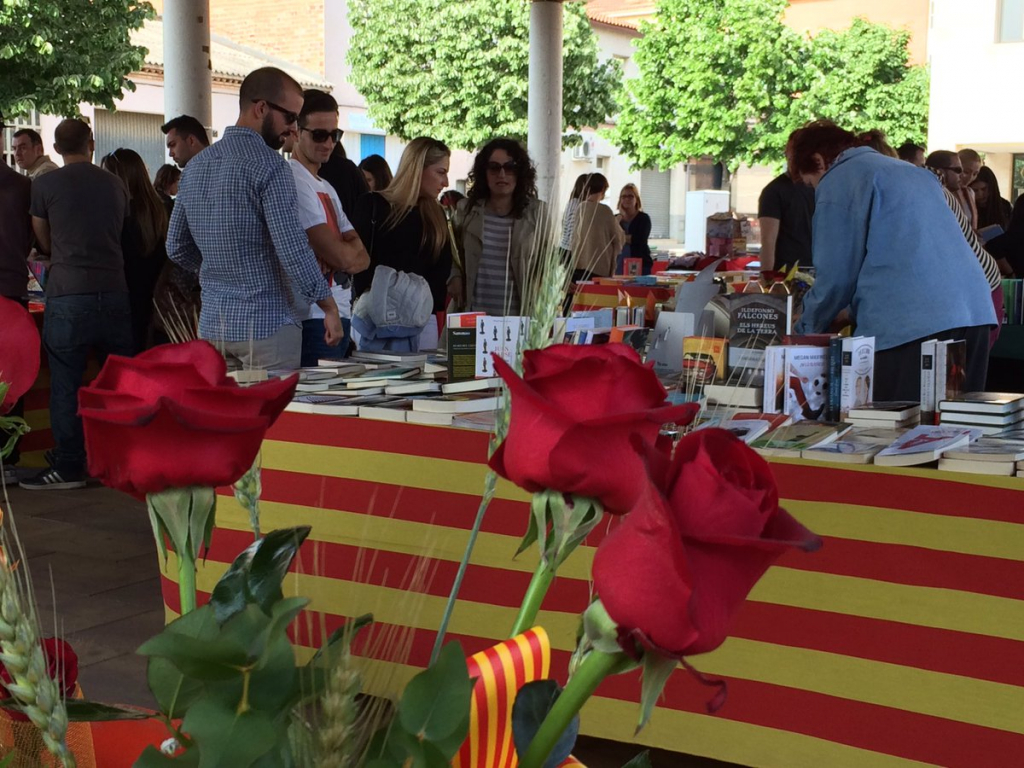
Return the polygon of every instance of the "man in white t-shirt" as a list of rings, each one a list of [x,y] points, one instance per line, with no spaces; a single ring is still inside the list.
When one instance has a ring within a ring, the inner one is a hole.
[[[319,177],[318,170],[328,159],[341,136],[338,126],[338,107],[334,98],[323,91],[311,89],[304,92],[304,104],[298,118],[298,131],[291,148],[292,157],[290,164],[295,180],[298,199],[298,217],[324,273],[330,282],[333,296],[338,306],[346,336],[350,335],[351,299],[350,276],[369,267],[369,256],[344,211],[337,194],[331,185]],[[340,347],[328,347],[323,340],[322,313],[315,304],[298,308],[303,324],[302,366],[315,366],[319,358],[344,356],[349,346],[347,338]]]

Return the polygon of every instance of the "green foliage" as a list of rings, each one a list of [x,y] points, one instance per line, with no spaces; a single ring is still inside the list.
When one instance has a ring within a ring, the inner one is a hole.
[[[642,76],[628,82],[612,139],[639,166],[668,168],[706,153],[734,168],[741,163],[753,164],[781,153],[788,135],[787,110],[792,97],[800,90],[806,43],[780,21],[787,0],[658,0],[656,22],[642,24],[643,37],[637,41],[634,60]]]
[[[46,113],[68,116],[77,115],[80,102],[96,104],[112,109],[114,101],[122,96],[125,89],[135,90],[127,75],[141,68],[146,50],[130,44],[130,32],[141,27],[144,21],[154,15],[150,3],[135,0],[4,0],[0,4],[0,112],[9,116],[25,113],[34,108]]]
[[[526,138],[530,3],[514,0],[350,0],[348,15],[354,31],[349,54],[353,82],[369,103],[369,114],[381,128],[407,139],[428,134],[456,148],[473,149],[495,136]],[[597,43],[581,2],[564,4],[564,90],[563,123],[567,130],[599,125],[615,111],[615,97],[622,77],[618,61],[599,62]]]
[[[909,67],[908,43],[911,35],[905,30],[898,31],[857,18],[849,29],[839,32],[824,30],[814,38],[809,62],[810,82],[795,106],[791,123],[794,128],[811,119],[830,119],[854,133],[881,128],[895,148],[907,140],[923,144],[927,132],[929,83],[927,70],[922,66]]]
[[[534,681],[526,684],[518,690],[513,706],[512,715],[513,739],[518,755],[523,756],[563,690],[556,681],[548,679]],[[571,753],[578,736],[580,720],[578,712],[558,739],[544,763],[544,768],[554,768],[562,763]]]
[[[858,19],[845,32],[823,31],[812,39],[802,38],[781,22],[786,0],[659,0],[657,21],[644,27],[635,58],[641,77],[627,83],[612,140],[640,167],[668,167],[707,154],[729,166],[780,163],[788,134],[811,119],[827,118],[852,131],[883,129],[894,146],[908,140],[923,142],[927,125],[928,77],[925,68],[908,66],[908,33]]]
[[[465,658],[459,645],[450,642],[442,650],[435,663],[412,679],[403,694],[398,707],[397,717],[388,726],[377,733],[370,748],[370,766],[381,768],[398,768],[410,765],[419,768],[441,768],[448,766],[467,736],[470,722],[470,702],[474,681],[469,676]]]

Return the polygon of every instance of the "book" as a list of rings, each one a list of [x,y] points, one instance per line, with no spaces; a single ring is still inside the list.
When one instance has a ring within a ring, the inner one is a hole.
[[[975,435],[968,428],[928,425],[920,425],[909,430],[875,456],[875,464],[889,466],[909,466],[937,461],[945,451],[965,447]]]
[[[455,415],[450,413],[438,413],[410,410],[405,413],[405,419],[408,423],[432,426],[451,426]]]
[[[957,399],[963,392],[966,378],[966,342],[962,340],[956,341],[950,341],[937,342],[936,349],[935,372],[935,383],[936,401]]]
[[[448,382],[472,381],[476,374],[477,364],[476,354],[477,348],[476,339],[477,331],[475,326],[470,328],[456,327],[448,327],[447,332],[448,353],[446,370]]]
[[[689,389],[695,389],[714,381],[721,381],[725,379],[727,368],[726,352],[728,342],[723,338],[699,336],[689,336],[683,339],[682,370],[684,385]]]
[[[352,353],[351,359],[358,361],[365,361],[389,363],[402,366],[408,366],[421,363],[425,363],[428,359],[429,355],[428,351],[410,352],[399,352],[373,351],[357,350]]]
[[[850,428],[848,424],[819,422],[805,420],[788,426],[783,426],[751,442],[750,446],[763,455],[799,457],[802,451],[835,441]]]
[[[874,440],[863,439],[852,435],[844,435],[843,437],[832,442],[801,451],[801,457],[811,461],[822,461],[853,464],[870,464],[878,453],[883,449],[884,445]]]
[[[983,437],[962,448],[948,450],[943,454],[943,458],[977,461],[1007,462],[1015,462],[1024,460],[1024,440],[1011,440],[996,438]]]
[[[460,381],[445,383],[441,385],[441,390],[443,394],[456,394],[497,388],[502,386],[503,380],[499,377],[482,379],[474,379],[466,381]]]
[[[844,419],[852,410],[872,401],[873,393],[875,337],[862,337],[843,338],[841,342],[840,377],[838,381],[832,380],[840,388],[839,405],[839,418]]]
[[[1014,393],[984,392],[963,393],[958,399],[943,399],[939,404],[939,410],[945,412],[977,413],[988,414],[1005,414],[1024,410],[1024,394]]]
[[[765,413],[779,413],[783,411],[784,396],[786,389],[785,384],[786,380],[785,373],[785,346],[768,346],[764,351],[764,385],[762,408]]]
[[[302,413],[347,416],[358,416],[360,407],[364,405],[377,404],[389,401],[394,398],[378,396],[354,397],[340,397],[332,395],[309,394],[296,396],[285,408],[286,411]]]
[[[937,408],[935,368],[936,346],[939,342],[933,339],[922,342],[921,346],[920,369],[920,393],[921,423],[935,425],[937,418]]]
[[[235,380],[240,385],[263,382],[269,380],[269,371],[262,369],[247,369],[245,370],[238,370],[229,372],[228,376]]]
[[[398,398],[381,403],[364,405],[359,408],[359,418],[364,419],[398,422],[405,422],[407,412],[411,411],[413,400]]]
[[[909,428],[920,424],[920,419],[916,416],[898,421],[886,421],[875,419],[867,419],[850,416],[845,420],[858,428],[869,428],[882,426],[897,429]]]
[[[783,410],[796,420],[817,420],[822,419],[827,402],[828,390],[827,365],[828,347],[799,345],[784,347],[785,388]]]
[[[609,342],[615,343],[616,342],[623,343],[631,347],[643,357],[653,329],[648,328],[636,325],[623,325],[612,329],[609,336]]]
[[[999,426],[1003,428],[1011,428],[1024,420],[1024,411],[1019,411],[1000,414],[970,413],[955,411],[939,411],[940,423],[962,424],[982,426]]]
[[[488,432],[493,432],[495,428],[497,413],[493,411],[476,413],[463,413],[454,415],[452,426],[462,428]]]
[[[398,396],[409,395],[438,393],[442,391],[442,386],[438,383],[430,381],[409,381],[404,383],[387,384],[384,389],[385,394]]]
[[[729,418],[716,425],[719,428],[728,431],[744,442],[749,444],[763,435],[769,432],[772,428],[772,422],[767,419],[739,419]]]
[[[885,402],[870,402],[851,409],[848,414],[850,418],[855,419],[892,423],[904,422],[919,416],[921,409],[918,403],[907,401],[889,401]]]
[[[785,297],[759,293],[733,293],[716,295],[707,305],[716,317],[715,326],[727,329],[724,334],[728,342],[727,364],[730,370],[745,369],[761,372],[764,365],[764,350],[771,345],[778,344],[788,331],[787,302]]]
[[[440,413],[463,413],[493,411],[499,407],[501,403],[500,395],[484,392],[482,393],[468,393],[457,395],[446,395],[435,398],[427,398],[414,400],[412,404],[413,410]]]
[[[492,355],[496,355],[512,366],[521,350],[521,345],[525,341],[529,326],[530,318],[518,316],[497,317],[481,316],[476,318],[475,377],[490,377],[494,375]]]
[[[1014,476],[1016,469],[1016,465],[1014,461],[1006,462],[967,460],[948,458],[944,456],[939,459],[938,470],[953,471],[976,474],[1003,476]]]
[[[840,381],[842,369],[842,349],[843,337],[835,336],[830,340],[828,362],[828,373],[830,381]],[[826,411],[826,418],[831,421],[838,420],[840,411],[841,387],[829,387],[828,404]]]
[[[728,407],[739,406],[754,407],[761,408],[763,401],[764,387],[740,386],[733,386],[729,384],[709,383],[704,386],[704,394],[709,403]]]
[[[419,367],[394,367],[377,369],[346,379],[344,385],[346,389],[356,389],[379,386],[398,380],[410,379],[422,373]]]

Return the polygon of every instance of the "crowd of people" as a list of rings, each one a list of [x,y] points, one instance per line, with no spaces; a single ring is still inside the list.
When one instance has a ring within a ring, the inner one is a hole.
[[[46,299],[43,341],[51,372],[51,418],[55,443],[48,469],[21,481],[26,488],[76,488],[85,484],[85,454],[76,400],[89,353],[130,355],[156,344],[199,336],[220,349],[230,369],[290,369],[347,354],[355,341],[365,349],[417,350],[436,347],[444,312],[468,310],[503,316],[522,314],[550,213],[538,194],[536,169],[525,147],[514,139],[494,138],[476,152],[465,196],[448,187],[451,152],[443,142],[424,136],[408,143],[393,174],[385,158],[372,154],[357,165],[344,155],[337,103],[329,93],[305,89],[283,71],[270,67],[253,71],[240,86],[238,119],[214,145],[200,121],[185,114],[162,125],[171,164],[159,168],[152,183],[143,158],[130,148],[118,148],[93,165],[94,142],[88,124],[75,118],[62,121],[53,135],[62,168],[46,157],[40,135],[27,128],[14,133],[15,160],[24,173],[0,167],[0,295],[25,302],[28,260],[43,279]],[[1021,263],[1022,213],[1002,199],[995,176],[973,151],[930,153],[911,145],[893,151],[878,132],[857,136],[829,123],[814,123],[794,133],[787,148],[789,170],[766,187],[760,202],[763,270],[814,265],[818,279],[807,297],[798,331],[819,333],[843,317],[877,340],[876,393],[886,399],[915,399],[908,362],[921,338],[964,338],[968,343],[968,386],[981,388],[991,329],[998,329],[999,281]],[[614,210],[607,204],[609,180],[598,172],[579,176],[565,206],[558,246],[574,280],[651,270],[651,222],[635,184],[622,187]]]

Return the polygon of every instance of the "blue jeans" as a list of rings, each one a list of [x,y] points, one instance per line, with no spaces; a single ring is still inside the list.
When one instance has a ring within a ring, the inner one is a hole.
[[[304,321],[302,325],[302,344],[301,367],[315,367],[321,358],[341,358],[348,357],[351,345],[351,320],[347,318],[341,318],[345,337],[338,346],[333,347],[328,345],[324,339],[325,328],[322,318],[311,318]]]
[[[85,472],[86,458],[82,422],[78,414],[78,392],[85,374],[89,350],[94,350],[102,363],[108,354],[132,355],[134,343],[128,292],[122,293],[100,293],[60,296],[47,299],[43,331],[43,343],[50,367],[50,410],[51,426],[56,447],[54,453],[54,467],[66,479],[80,476]]]

